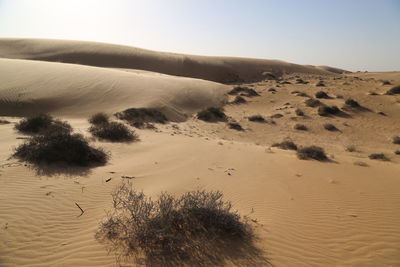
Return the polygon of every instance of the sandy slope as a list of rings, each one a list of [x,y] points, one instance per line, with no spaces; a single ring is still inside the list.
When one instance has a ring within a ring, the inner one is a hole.
[[[326,74],[333,74],[327,69],[321,69],[317,67],[294,64],[276,60],[218,57],[210,57],[157,52],[133,47],[100,43],[77,41],[54,40],[38,39],[20,39],[0,38],[0,57],[20,59],[31,59],[82,64],[87,65],[106,67],[138,69],[146,70],[173,75],[205,79],[220,82],[232,82],[254,80],[262,80],[264,72],[271,72],[277,75],[288,73],[303,73]]]
[[[62,115],[85,116],[89,114],[101,111],[112,113],[131,107],[145,107],[154,106],[162,108],[169,114],[172,119],[182,119],[184,114],[189,113],[208,106],[216,106],[221,105],[225,98],[224,93],[227,89],[224,85],[197,79],[184,78],[143,71],[128,71],[79,65],[26,60],[0,59],[0,115],[16,116],[25,115],[35,112],[49,112]]]
[[[203,80],[170,76],[158,73],[128,69],[115,69],[20,59],[0,59],[0,115],[13,123],[0,126],[0,266],[118,266],[113,255],[107,253],[106,247],[95,240],[94,235],[100,221],[111,204],[110,192],[120,183],[127,181],[120,176],[135,176],[130,180],[134,187],[155,198],[163,190],[177,195],[193,189],[217,189],[223,191],[226,199],[231,200],[241,214],[248,215],[256,221],[257,244],[275,266],[400,266],[400,195],[399,190],[400,156],[393,154],[400,146],[391,143],[393,135],[400,135],[400,97],[382,94],[392,86],[381,84],[383,79],[400,85],[400,73],[357,73],[342,75],[316,75],[314,71],[300,76],[310,84],[295,84],[296,75],[283,75],[288,84],[272,81],[242,84],[253,88],[261,95],[257,97],[245,97],[248,102],[240,105],[226,105],[225,110],[230,119],[239,122],[246,130],[242,132],[229,129],[226,123],[205,123],[190,116],[196,110],[206,106],[220,105],[226,98],[225,92],[233,87]],[[55,168],[37,171],[29,166],[9,158],[14,147],[23,141],[22,136],[13,130],[13,124],[19,120],[15,116],[40,111],[47,111],[69,121],[77,132],[87,135],[87,117],[98,111],[114,112],[133,106],[161,106],[174,118],[181,118],[181,114],[189,114],[186,121],[157,126],[158,130],[136,130],[140,137],[140,142],[128,144],[91,141],[111,152],[111,161],[106,166],[89,169],[72,168],[62,172]],[[292,94],[295,89],[313,96],[319,89],[327,92],[332,98],[320,100],[326,104],[342,107],[346,98],[352,97],[365,107],[365,111],[348,110],[345,117],[320,117],[315,108],[305,107],[303,97]],[[269,147],[274,143],[288,137],[299,145],[318,145],[324,148],[332,161],[328,163],[298,160],[294,152]],[[247,116],[258,114],[268,117],[278,113],[284,116],[274,119],[275,124],[248,122]],[[369,153],[385,153],[391,161],[383,162],[368,159]],[[227,266],[255,266],[253,260],[230,261],[227,257]],[[330,132],[323,129],[323,123],[334,123],[340,131]],[[303,132],[292,129],[295,123],[305,124],[310,130]],[[303,109],[306,117],[295,116],[295,108]],[[75,202],[82,206],[85,212],[81,217]],[[314,86],[323,77],[326,87]],[[346,151],[347,146],[355,146],[355,152]],[[366,167],[355,165],[354,162],[364,162]],[[20,47],[14,51],[26,52]],[[124,266],[136,266],[124,262]],[[10,56],[13,49],[7,48]]]

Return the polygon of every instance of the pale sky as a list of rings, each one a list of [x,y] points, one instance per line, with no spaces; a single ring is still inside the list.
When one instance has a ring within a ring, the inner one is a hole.
[[[274,59],[278,59],[300,64],[328,65],[351,70],[385,71],[400,70],[400,0],[246,0],[78,0],[0,0],[0,37],[50,38],[95,41],[135,46],[153,50],[202,55],[248,57]]]

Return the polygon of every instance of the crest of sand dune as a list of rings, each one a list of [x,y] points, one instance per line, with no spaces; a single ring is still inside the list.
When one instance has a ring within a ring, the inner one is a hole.
[[[151,71],[173,75],[197,78],[220,82],[235,82],[257,80],[262,80],[266,73],[271,73],[277,76],[284,74],[295,73],[303,73],[325,75],[333,74],[329,69],[294,64],[278,60],[257,59],[225,57],[213,57],[189,55],[152,51],[134,47],[91,42],[58,40],[36,39],[20,39],[0,38],[0,57],[20,59],[27,59],[62,62],[104,67],[138,69]]]
[[[182,120],[186,114],[208,106],[220,106],[225,98],[226,86],[213,82],[196,79],[178,77],[143,71],[128,71],[79,65],[27,60],[5,59],[0,59],[0,115],[18,116],[41,112],[48,112],[61,115],[80,116],[98,112],[114,113],[132,107],[154,107],[161,108],[173,120]]]

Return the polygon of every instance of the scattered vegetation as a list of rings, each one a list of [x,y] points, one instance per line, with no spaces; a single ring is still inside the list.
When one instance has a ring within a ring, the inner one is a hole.
[[[279,143],[276,143],[272,144],[272,147],[277,147],[281,149],[288,150],[297,150],[298,148],[296,144],[294,142],[290,140],[285,140]]]
[[[270,117],[274,119],[281,118],[283,117],[283,115],[279,113],[275,114],[274,114],[270,116]]]
[[[356,101],[350,98],[346,100],[345,103],[346,106],[352,108],[361,108],[361,105]]]
[[[400,150],[396,150],[394,153],[394,154],[399,155],[400,155]]]
[[[138,137],[133,130],[129,129],[127,126],[122,123],[118,122],[108,122],[106,123],[95,124],[89,128],[89,132],[94,136],[99,138],[102,139],[114,142],[129,142],[138,140]]]
[[[294,127],[295,130],[307,131],[308,130],[307,126],[306,126],[303,124],[295,124]]]
[[[385,94],[387,95],[391,95],[400,94],[400,85],[396,86],[395,86],[388,90]]]
[[[197,113],[197,118],[201,120],[209,122],[226,121],[227,117],[225,113],[224,112],[223,108],[210,107],[210,108],[205,109]]]
[[[296,80],[296,84],[308,84],[308,82],[303,80],[304,79],[298,78]]]
[[[318,114],[321,116],[326,116],[335,115],[340,113],[340,109],[336,106],[331,106],[321,105],[323,106],[319,106],[318,110]]]
[[[316,85],[318,87],[324,87],[325,85],[324,81],[320,80]]]
[[[96,125],[107,123],[109,122],[109,116],[106,114],[102,112],[100,112],[91,116],[88,121],[89,121],[89,123]]]
[[[240,93],[243,96],[251,97],[255,96],[259,96],[259,94],[253,89],[246,87],[235,87],[235,88],[231,90],[231,91],[227,93],[231,95],[236,95]]]
[[[357,150],[355,146],[353,145],[348,145],[345,150],[348,152],[357,152]]]
[[[327,161],[329,160],[323,149],[323,148],[316,146],[309,146],[307,147],[303,147],[297,150],[297,155],[299,159],[306,160],[311,159],[319,161]]]
[[[66,122],[54,119],[53,117],[47,114],[39,114],[29,117],[27,117],[21,120],[15,125],[15,129],[22,133],[29,134],[42,134],[46,132],[64,132],[69,133],[72,131],[72,127]]]
[[[136,191],[127,184],[122,184],[112,193],[113,203],[113,208],[107,215],[106,219],[102,222],[96,235],[98,241],[107,243],[117,255],[135,259],[146,263],[146,266],[189,266],[193,264],[203,266],[215,264],[219,266],[223,260],[223,248],[230,247],[237,244],[243,247],[251,245],[254,236],[252,228],[247,219],[242,217],[232,209],[231,203],[223,200],[223,194],[218,191],[192,191],[176,197],[163,192],[157,200],[153,200],[142,193]]]
[[[10,124],[10,122],[6,120],[0,119],[0,125],[3,124]]]
[[[315,93],[315,97],[321,99],[329,99],[332,97],[329,97],[327,93],[323,91],[319,91]]]
[[[108,155],[101,149],[91,147],[86,139],[80,134],[74,134],[61,130],[57,130],[55,131],[47,132],[42,135],[36,135],[30,138],[24,143],[17,147],[13,156],[20,159],[34,164],[62,162],[73,165],[86,166],[93,164],[105,164],[108,159]]]
[[[168,122],[168,120],[166,116],[162,112],[157,109],[153,108],[131,108],[125,110],[121,112],[116,113],[115,116],[119,119],[127,121],[129,124],[135,127],[139,128],[143,128],[148,123],[159,123],[163,124],[167,122]]]
[[[382,153],[373,153],[368,156],[368,157],[373,160],[376,160],[389,161],[390,159],[386,157],[386,155]]]
[[[304,103],[307,105],[305,106],[312,107],[318,107],[322,105],[323,105],[321,101],[320,103],[320,101],[316,99],[310,98],[311,99],[307,99]]]
[[[382,85],[391,85],[392,83],[391,82],[387,80],[383,80],[382,83]]]
[[[339,131],[339,129],[334,125],[330,123],[327,123],[323,125],[324,128],[329,131]]]

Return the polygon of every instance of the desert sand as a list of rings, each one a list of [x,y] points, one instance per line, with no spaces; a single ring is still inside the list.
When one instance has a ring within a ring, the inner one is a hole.
[[[220,190],[242,215],[248,215],[254,224],[258,245],[273,266],[400,266],[400,156],[394,153],[400,146],[392,143],[393,136],[400,135],[400,96],[383,94],[393,86],[400,84],[400,73],[352,73],[332,67],[303,66],[282,61],[194,56],[155,52],[136,48],[87,42],[31,39],[0,39],[0,118],[11,122],[0,126],[0,266],[118,266],[115,255],[94,238],[99,224],[112,204],[110,193],[118,184],[129,181],[136,188],[155,198],[163,191],[176,195],[195,189]],[[102,111],[111,114],[132,107],[157,107],[172,121],[164,125],[156,124],[156,129],[135,129],[141,140],[130,144],[90,141],[112,153],[108,165],[88,169],[72,168],[60,171],[56,168],[42,171],[10,157],[14,148],[24,141],[25,136],[15,131],[14,125],[23,116],[41,112],[47,112],[70,123],[75,131],[89,137],[87,119],[94,113]],[[319,91],[327,92],[329,99],[318,99],[328,105],[343,107],[346,99],[351,98],[359,102],[363,109],[344,109],[343,116],[319,117],[316,108],[306,106],[300,92],[312,97]],[[331,161],[325,162],[298,159],[295,152],[270,146],[289,137],[299,146],[317,145],[323,147]],[[198,120],[195,115],[197,111],[210,106],[224,108],[231,121],[237,121],[245,131],[231,130],[225,122],[210,123]],[[238,85],[254,89],[260,96],[244,97],[248,102],[241,104],[230,104],[235,97],[226,93]],[[248,117],[257,114],[272,119],[274,123],[249,122]],[[383,161],[368,159],[370,153],[383,153],[391,160]],[[332,122],[339,130],[329,132],[322,126]],[[304,124],[309,130],[300,131],[293,128],[295,124]],[[295,116],[296,108],[303,110],[305,116]],[[242,260],[240,266],[251,266],[253,262]],[[300,78],[309,83],[301,85],[295,81]],[[123,262],[120,266],[137,266],[130,262]],[[85,210],[81,217],[76,202]],[[226,266],[239,265],[227,259]],[[321,79],[326,86],[316,87]],[[393,85],[383,85],[384,79]]]

